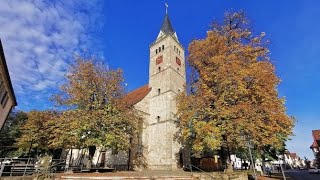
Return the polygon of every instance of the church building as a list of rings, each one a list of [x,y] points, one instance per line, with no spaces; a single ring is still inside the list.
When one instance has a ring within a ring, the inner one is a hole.
[[[148,169],[165,170],[171,169],[176,169],[179,162],[181,147],[174,138],[174,135],[177,131],[176,124],[174,123],[176,110],[176,105],[175,98],[183,90],[186,83],[185,63],[184,50],[178,39],[177,35],[173,28],[167,13],[166,13],[159,33],[155,41],[151,43],[150,48],[149,73],[149,84],[135,90],[128,94],[129,98],[133,100],[134,107],[138,110],[144,113],[144,120],[141,141],[143,154],[146,159]]]
[[[93,165],[100,167],[109,167],[119,169],[127,169],[131,168],[138,169],[163,170],[175,170],[182,167],[186,160],[183,161],[183,157],[181,146],[174,137],[177,131],[177,128],[175,123],[176,103],[175,99],[178,94],[184,90],[186,82],[185,62],[184,49],[180,42],[176,33],[171,23],[167,11],[160,30],[160,31],[154,42],[150,43],[149,76],[149,83],[132,91],[126,95],[125,100],[128,106],[133,106],[140,114],[143,118],[142,129],[140,134],[135,141],[137,145],[129,152],[124,151],[116,152],[109,150],[104,151],[99,148],[95,151],[92,161]]]

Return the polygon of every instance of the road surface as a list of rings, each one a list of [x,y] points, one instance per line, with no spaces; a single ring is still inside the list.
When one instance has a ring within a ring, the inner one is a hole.
[[[285,171],[285,174],[290,177],[292,178],[287,178],[287,180],[320,180],[320,174],[311,174],[307,171],[309,170],[301,170],[296,169],[292,170],[289,170]]]

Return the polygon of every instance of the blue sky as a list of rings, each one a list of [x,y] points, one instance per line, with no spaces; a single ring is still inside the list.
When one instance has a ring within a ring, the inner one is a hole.
[[[17,109],[28,111],[32,109],[45,109],[52,108],[52,103],[48,100],[51,95],[64,80],[64,74],[74,54],[84,53],[103,58],[110,68],[122,68],[129,91],[147,83],[148,77],[149,45],[157,36],[165,13],[163,0],[151,0],[131,1],[127,0],[85,1],[30,1],[2,0],[0,7],[0,36],[2,40],[11,77],[19,105]],[[320,129],[319,119],[320,115],[320,85],[319,81],[320,73],[320,42],[318,17],[320,17],[320,2],[315,0],[297,1],[289,0],[249,1],[245,0],[231,1],[219,0],[180,1],[168,0],[169,8],[169,16],[181,42],[187,50],[189,43],[194,39],[204,38],[207,30],[214,19],[221,20],[226,10],[244,10],[250,19],[255,33],[264,32],[271,41],[270,47],[272,62],[276,65],[276,70],[282,81],[279,87],[279,94],[286,97],[286,104],[289,114],[295,116],[297,121],[292,140],[287,143],[290,151],[298,153],[301,157],[306,156],[312,159],[312,154],[309,148],[312,142],[311,129]]]

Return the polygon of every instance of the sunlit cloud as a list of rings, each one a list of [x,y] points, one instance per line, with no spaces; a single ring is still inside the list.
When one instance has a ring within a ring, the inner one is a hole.
[[[35,1],[3,0],[0,6],[0,37],[2,41],[7,62],[11,78],[18,101],[18,104],[25,104],[29,101],[36,100],[31,97],[45,98],[44,102],[49,96],[47,92],[57,89],[58,85],[63,81],[65,72],[75,52],[77,52],[90,47],[91,25],[97,21],[99,10],[98,3],[94,1]]]

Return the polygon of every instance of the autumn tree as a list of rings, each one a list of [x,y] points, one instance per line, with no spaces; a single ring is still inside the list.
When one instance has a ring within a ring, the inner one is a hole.
[[[15,147],[16,139],[20,137],[21,137],[21,132],[20,128],[24,125],[28,118],[26,113],[22,111],[12,111],[7,118],[5,123],[0,133],[0,157],[13,157],[20,156],[23,152],[23,150],[16,146]]]
[[[91,146],[97,146],[120,150],[128,149],[130,145],[129,140],[136,132],[139,119],[134,110],[126,106],[123,101],[124,91],[122,71],[120,69],[114,70],[107,68],[104,64],[97,60],[77,57],[75,63],[71,65],[69,70],[66,76],[67,82],[61,86],[61,93],[54,96],[53,99],[59,105],[67,109],[67,110],[59,114],[56,123],[51,126],[54,133],[49,139],[50,146],[54,147],[79,148],[83,148]]]
[[[223,23],[214,22],[211,30],[207,31],[207,37],[203,39],[193,40],[189,46],[189,53],[188,62],[195,73],[194,78],[191,84],[191,93],[178,95],[178,111],[177,115],[179,118],[178,124],[180,136],[180,140],[185,144],[189,144],[193,151],[198,152],[202,152],[208,150],[218,150],[225,155],[236,152],[239,149],[245,148],[248,141],[257,149],[263,149],[268,146],[276,148],[281,148],[288,136],[292,134],[292,130],[294,125],[294,120],[286,114],[286,109],[284,103],[284,98],[279,97],[277,87],[280,81],[275,72],[275,67],[270,61],[269,51],[267,47],[268,41],[264,39],[265,33],[254,35],[243,12],[238,12],[234,13],[226,13],[224,19]]]
[[[53,122],[56,115],[56,112],[52,111],[38,111],[34,110],[27,113],[27,117],[28,117],[24,125],[20,127],[21,135],[21,136],[16,139],[17,141],[17,145],[25,149],[30,149],[28,148],[47,151],[49,148],[48,139],[50,134],[52,134],[52,131],[50,131],[49,122]]]

